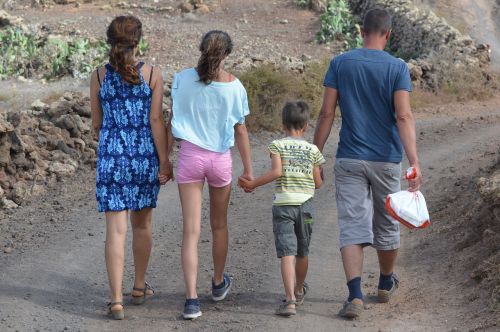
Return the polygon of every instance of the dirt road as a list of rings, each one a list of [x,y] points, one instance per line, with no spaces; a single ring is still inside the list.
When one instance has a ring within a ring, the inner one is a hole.
[[[278,260],[275,256],[270,215],[272,186],[264,187],[248,195],[235,187],[230,206],[230,249],[227,270],[234,278],[234,288],[226,301],[214,305],[209,298],[211,272],[211,237],[207,220],[203,224],[200,248],[199,290],[202,303],[203,317],[193,322],[184,322],[180,315],[183,303],[183,283],[180,265],[181,215],[176,185],[172,184],[163,187],[154,219],[154,247],[147,280],[157,288],[157,295],[141,307],[126,306],[126,321],[109,321],[105,314],[108,289],[103,253],[104,241],[104,218],[96,212],[93,183],[93,173],[83,170],[73,179],[52,190],[45,196],[36,198],[23,207],[3,216],[0,230],[4,239],[10,234],[14,250],[10,254],[0,253],[0,331],[113,331],[169,331],[174,330],[199,331],[272,331],[301,331],[305,329],[317,331],[422,331],[465,330],[476,327],[478,317],[475,312],[481,309],[463,299],[460,280],[446,278],[447,248],[436,242],[436,259],[440,259],[442,269],[432,267],[414,251],[428,230],[417,233],[403,232],[403,250],[397,270],[403,283],[398,296],[391,304],[376,304],[373,299],[378,276],[374,250],[367,249],[363,286],[368,298],[367,310],[360,321],[346,321],[336,315],[346,296],[345,282],[338,250],[336,211],[334,203],[332,165],[338,128],[334,129],[325,153],[328,161],[326,183],[316,196],[317,219],[315,223],[308,280],[312,290],[295,318],[281,319],[272,314],[282,294]],[[433,203],[438,201],[445,184],[457,177],[474,173],[481,167],[486,167],[497,159],[500,142],[500,112],[498,99],[490,102],[450,105],[417,112],[419,144],[426,183],[424,190],[432,213]],[[252,137],[255,174],[261,174],[270,162],[265,151],[267,142],[279,135],[259,134]],[[129,242],[124,293],[132,288],[132,265]],[[209,216],[205,205],[203,215],[205,219]]]

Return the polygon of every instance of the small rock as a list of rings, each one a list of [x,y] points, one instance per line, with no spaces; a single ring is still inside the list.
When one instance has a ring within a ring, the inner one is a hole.
[[[94,234],[90,232],[88,232],[88,236],[92,236],[90,237],[94,236]]]
[[[11,247],[7,247],[5,248],[4,249],[4,253],[9,254],[11,253],[13,249]]]
[[[283,19],[278,22],[281,24],[287,24],[290,22],[286,19]]]

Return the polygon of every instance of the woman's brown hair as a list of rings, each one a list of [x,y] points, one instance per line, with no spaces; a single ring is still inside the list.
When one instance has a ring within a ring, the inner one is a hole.
[[[197,71],[201,81],[209,85],[213,80],[217,78],[218,73],[221,62],[232,52],[233,46],[232,40],[226,32],[218,30],[212,30],[204,35],[200,44],[200,49],[201,55],[198,62]]]
[[[109,62],[115,71],[119,73],[124,81],[133,84],[140,84],[140,77],[138,69],[136,66],[134,56],[134,50],[139,43],[142,37],[142,24],[140,20],[133,16],[118,16],[111,22],[107,30],[107,42],[111,47],[109,54]]]

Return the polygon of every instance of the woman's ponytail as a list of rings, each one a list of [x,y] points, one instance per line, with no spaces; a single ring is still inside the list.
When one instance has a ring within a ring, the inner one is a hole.
[[[133,16],[118,16],[112,21],[107,30],[107,41],[110,46],[109,58],[109,62],[115,71],[119,73],[124,81],[133,84],[140,84],[140,75],[138,69],[135,64],[134,54],[134,50],[139,43],[142,37],[142,24],[140,20]]]

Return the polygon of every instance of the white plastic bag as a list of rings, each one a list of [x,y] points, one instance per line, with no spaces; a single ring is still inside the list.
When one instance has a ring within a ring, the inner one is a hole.
[[[409,228],[414,229],[416,228],[421,229],[430,225],[429,215],[425,199],[420,191],[412,192],[404,190],[387,196],[386,201],[386,209],[391,216]]]

